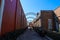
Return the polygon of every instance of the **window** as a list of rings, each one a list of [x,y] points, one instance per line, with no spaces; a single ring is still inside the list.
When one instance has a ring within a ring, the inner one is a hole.
[[[48,19],[48,29],[51,30],[52,30],[52,19]]]
[[[56,31],[60,30],[59,29],[59,26],[57,25],[59,25],[57,21],[56,23]]]

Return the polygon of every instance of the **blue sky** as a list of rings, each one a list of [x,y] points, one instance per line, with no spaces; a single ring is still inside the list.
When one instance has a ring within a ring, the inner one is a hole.
[[[60,0],[20,0],[24,11],[26,13],[30,12],[34,12],[35,13],[40,12],[40,10],[53,10],[57,8],[59,5],[60,7]]]

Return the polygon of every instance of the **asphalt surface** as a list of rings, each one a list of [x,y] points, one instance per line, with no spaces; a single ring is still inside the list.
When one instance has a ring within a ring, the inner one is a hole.
[[[28,30],[27,28],[26,32],[18,37],[17,38],[16,40],[53,40],[47,36],[43,37],[41,37],[38,33],[33,30]]]

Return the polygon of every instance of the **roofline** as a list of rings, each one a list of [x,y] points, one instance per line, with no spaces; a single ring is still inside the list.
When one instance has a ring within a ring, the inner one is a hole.
[[[43,11],[54,11],[52,10],[40,10]]]
[[[58,7],[53,10],[53,11],[57,10],[60,6],[58,6]]]

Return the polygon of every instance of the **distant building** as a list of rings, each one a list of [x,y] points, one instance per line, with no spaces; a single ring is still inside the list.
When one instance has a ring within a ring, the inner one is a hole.
[[[40,13],[37,13],[37,17],[33,20],[33,23],[34,27],[41,27],[41,24]]]
[[[30,21],[29,26],[32,27],[33,25],[32,21],[31,23]]]

